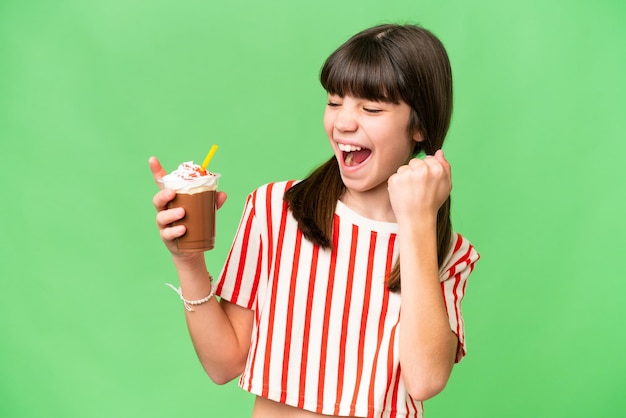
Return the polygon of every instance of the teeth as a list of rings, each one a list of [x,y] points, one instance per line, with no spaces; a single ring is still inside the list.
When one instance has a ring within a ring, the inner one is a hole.
[[[346,152],[360,151],[362,148],[358,146],[346,144],[337,143],[338,147],[341,151]]]

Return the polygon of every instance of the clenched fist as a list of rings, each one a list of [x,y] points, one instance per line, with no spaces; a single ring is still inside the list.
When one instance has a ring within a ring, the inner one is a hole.
[[[414,158],[406,165],[401,166],[388,180],[388,188],[391,204],[398,223],[410,222],[418,218],[430,221],[436,221],[438,210],[449,196],[452,188],[450,164],[445,158],[442,150],[438,150],[433,156],[427,156],[423,160]]]

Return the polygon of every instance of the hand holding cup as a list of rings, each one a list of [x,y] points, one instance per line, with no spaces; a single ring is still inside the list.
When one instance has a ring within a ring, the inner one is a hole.
[[[151,156],[149,163],[154,179],[161,189],[153,198],[153,203],[157,212],[157,224],[163,241],[172,254],[180,254],[199,253],[213,248],[215,239],[215,210],[223,205],[227,197],[224,192],[217,192],[217,180],[220,175],[216,173],[211,173],[200,167],[190,162],[181,164],[177,170],[167,175],[157,158]]]

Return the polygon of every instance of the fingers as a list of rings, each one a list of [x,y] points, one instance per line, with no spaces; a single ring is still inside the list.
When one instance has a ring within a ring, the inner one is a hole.
[[[162,220],[158,215],[157,218],[157,223],[159,227],[160,233],[162,240],[167,241],[172,241],[175,239],[180,237],[185,234],[186,230],[185,225],[168,226],[167,222],[163,227]],[[175,220],[179,219],[175,216],[171,216],[172,218],[176,218]],[[159,214],[166,215],[165,211]],[[165,215],[162,219],[166,219]]]
[[[447,171],[449,175],[451,171],[451,167],[444,155],[443,151],[444,150],[438,149],[434,155],[434,158],[443,166],[446,171]]]
[[[167,209],[167,208],[159,210],[156,217],[156,221],[162,240],[166,242],[171,241],[183,235],[186,231],[186,227],[183,225],[178,225],[172,226],[172,223],[181,220],[185,215],[185,210],[181,207],[175,207],[177,208]],[[166,189],[158,193],[157,196],[160,194],[166,194],[173,191]],[[155,205],[160,204],[160,202],[156,202]],[[155,195],[155,201],[157,198]]]
[[[388,180],[388,187],[404,190],[411,185],[421,184],[430,187],[443,187],[451,190],[451,170],[450,165],[444,156],[443,151],[439,150],[433,155],[426,156],[424,159],[415,158],[410,160],[407,164],[400,167]]]
[[[160,230],[161,239],[166,242],[169,241],[171,242],[185,234],[186,230],[185,225],[178,225],[173,227],[165,228]]]
[[[156,157],[153,156],[149,158],[149,166],[152,173],[153,177],[159,188],[162,188],[162,184],[158,181],[167,174]]]
[[[419,173],[430,176],[433,175],[438,177],[445,172],[445,168],[443,164],[437,157],[433,156],[427,156],[423,159],[415,158],[409,161],[409,163],[405,166],[400,168],[397,172],[400,174],[403,172],[408,170],[417,174]]]
[[[185,208],[179,207],[165,210],[158,212],[156,219],[157,224],[160,229],[168,227],[170,224],[183,218],[185,214]]]
[[[157,212],[156,220],[158,227],[161,231],[162,239],[171,240],[179,237],[185,233],[185,227],[182,225],[174,226],[170,226],[172,223],[181,219],[185,216],[185,212],[184,208],[180,207],[169,209],[168,204],[173,200],[176,195],[176,191],[169,189],[162,189],[153,196],[153,204]],[[216,204],[218,209],[224,204],[227,199],[227,193],[219,191],[216,195]]]
[[[218,191],[216,194],[216,204],[218,209],[221,208],[227,199],[227,194],[224,192]]]
[[[176,195],[175,191],[171,189],[162,189],[154,195],[153,200],[153,204],[158,213],[166,209],[170,201],[173,200]]]
[[[423,167],[428,169],[429,173],[433,174],[437,176],[443,174],[450,178],[451,174],[451,167],[449,163],[446,159],[442,150],[440,149],[435,152],[435,155],[428,155],[422,160],[415,158],[409,162],[409,166],[415,169]]]

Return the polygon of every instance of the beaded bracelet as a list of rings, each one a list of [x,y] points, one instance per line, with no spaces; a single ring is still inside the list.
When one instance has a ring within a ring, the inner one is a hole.
[[[212,276],[211,279],[211,290],[208,296],[201,299],[195,300],[188,300],[183,297],[181,289],[176,287],[169,283],[165,283],[166,286],[168,286],[178,294],[180,298],[183,302],[186,310],[192,312],[194,311],[190,305],[200,305],[205,303],[209,301],[214,295],[214,290],[212,282]]]

